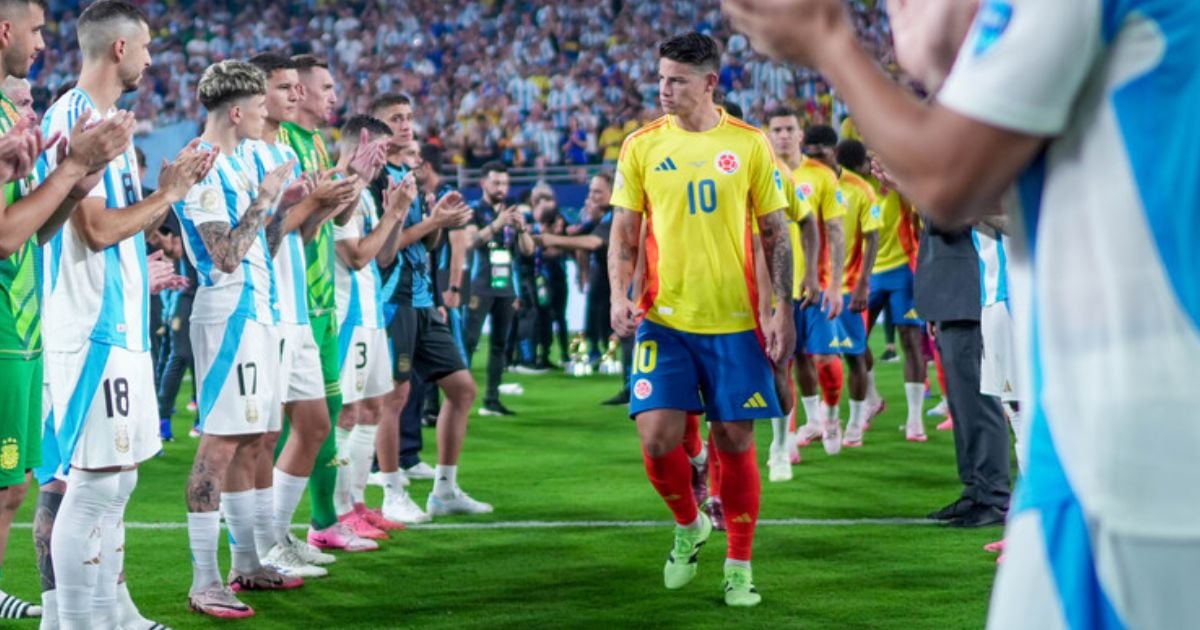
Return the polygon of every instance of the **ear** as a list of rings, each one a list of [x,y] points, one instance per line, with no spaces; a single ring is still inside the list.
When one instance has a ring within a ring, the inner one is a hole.
[[[119,38],[113,42],[111,50],[114,58],[118,63],[123,60],[126,53],[127,44],[127,40],[123,38]]]
[[[6,47],[10,45],[10,43],[12,32],[12,22],[7,20],[3,21],[0,21],[0,45]]]

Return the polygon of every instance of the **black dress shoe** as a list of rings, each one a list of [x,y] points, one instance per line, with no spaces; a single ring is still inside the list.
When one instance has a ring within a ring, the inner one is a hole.
[[[612,397],[600,403],[601,405],[610,406],[627,405],[630,401],[630,391],[627,389],[623,389]]]
[[[976,504],[972,510],[963,516],[948,521],[946,526],[958,528],[976,528],[1004,524],[1007,515],[1006,511],[998,507],[979,504]]]
[[[947,521],[964,516],[973,508],[977,505],[973,500],[965,498],[960,498],[950,504],[936,511],[929,514],[928,518],[932,520]]]

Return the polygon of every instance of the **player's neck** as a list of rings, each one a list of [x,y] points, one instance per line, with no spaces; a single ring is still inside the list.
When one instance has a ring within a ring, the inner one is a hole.
[[[697,133],[705,132],[714,128],[720,123],[721,115],[714,105],[709,104],[704,106],[699,107],[695,110],[686,114],[673,116],[674,121],[677,126],[685,131]]]
[[[113,107],[124,91],[124,89],[118,76],[116,66],[99,62],[93,62],[85,61],[76,86],[89,96],[97,110],[104,112]]]
[[[267,118],[264,124],[263,132],[260,139],[268,143],[272,143],[276,142],[282,122],[268,118]]]
[[[790,154],[780,154],[780,159],[787,165],[789,169],[794,170],[798,168],[803,162],[803,155],[799,153],[794,153]]]
[[[201,140],[217,148],[224,154],[233,154],[240,142],[236,127],[225,121],[219,120],[214,117],[210,117],[201,136]]]
[[[297,115],[296,119],[293,123],[304,129],[310,131],[317,131],[321,126],[322,122],[315,116],[303,110],[300,110]]]

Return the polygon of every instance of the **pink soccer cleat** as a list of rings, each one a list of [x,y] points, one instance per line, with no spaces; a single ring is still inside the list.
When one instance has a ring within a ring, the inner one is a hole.
[[[340,550],[350,552],[365,552],[379,550],[379,545],[375,541],[363,538],[357,535],[343,523],[339,522],[323,530],[309,529],[307,539],[309,544],[321,550]]]
[[[936,429],[939,431],[952,431],[954,427],[953,418],[947,416],[947,419],[937,425]]]
[[[1002,539],[997,541],[984,545],[983,549],[990,553],[1003,553],[1005,546],[1005,541]]]
[[[395,531],[401,531],[406,529],[406,525],[401,522],[389,520],[382,515],[381,511],[366,508],[364,504],[359,503],[354,505],[354,510],[368,523],[378,529],[386,532]]]
[[[821,441],[823,436],[822,428],[818,425],[811,425],[806,423],[800,427],[797,431],[796,443],[798,447],[806,447],[814,441]]]
[[[218,582],[215,582],[202,591],[190,594],[188,604],[190,609],[196,612],[218,618],[227,619],[239,619],[254,616],[254,610],[238,600],[231,589]]]
[[[386,540],[388,536],[386,532],[373,526],[358,512],[353,511],[339,517],[339,522],[345,525],[356,535],[362,538],[373,540]]]

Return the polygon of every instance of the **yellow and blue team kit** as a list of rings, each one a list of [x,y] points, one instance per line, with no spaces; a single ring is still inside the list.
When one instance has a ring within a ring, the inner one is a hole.
[[[717,126],[705,132],[691,132],[680,128],[669,115],[647,125],[627,138],[619,159],[611,205],[641,214],[647,223],[645,289],[640,303],[647,317],[638,329],[631,381],[631,415],[656,409],[703,411],[710,420],[743,420],[780,415],[770,364],[763,347],[757,316],[758,301],[752,238],[757,218],[790,208],[783,180],[771,149],[762,132],[722,112]]]

